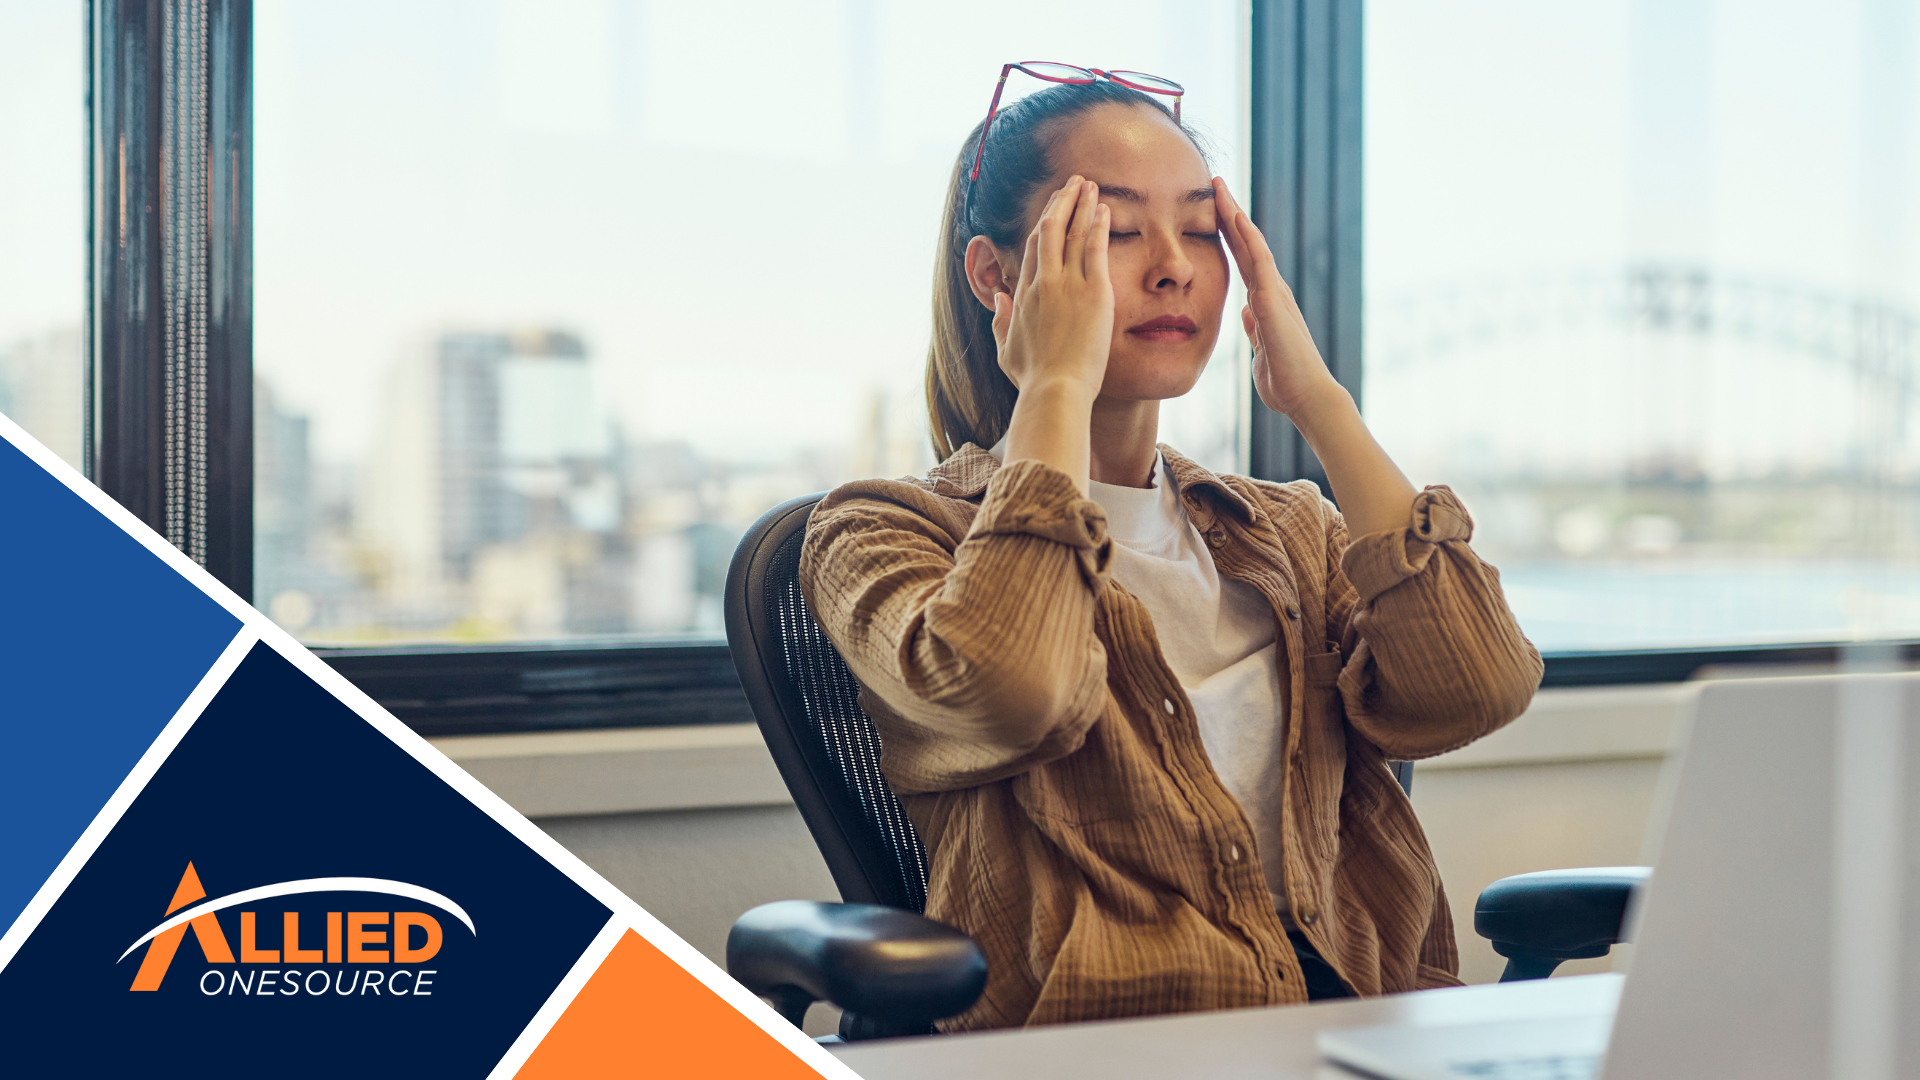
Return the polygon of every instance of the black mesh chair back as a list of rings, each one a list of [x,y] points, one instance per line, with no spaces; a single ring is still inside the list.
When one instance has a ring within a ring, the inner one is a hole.
[[[809,610],[798,585],[799,556],[811,512],[822,493],[787,501],[767,513],[748,531],[735,552],[726,583],[725,616],[731,653],[754,715],[784,780],[816,842],[845,901],[878,904],[922,913],[926,901],[927,859],[920,837],[879,771],[880,741],[874,725],[858,705],[860,686]]]

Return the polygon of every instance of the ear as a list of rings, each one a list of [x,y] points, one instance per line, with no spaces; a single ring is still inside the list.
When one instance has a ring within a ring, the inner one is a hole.
[[[1011,295],[1018,280],[1019,267],[1018,256],[1003,252],[985,236],[974,236],[969,243],[965,255],[965,267],[967,278],[978,301],[990,311],[994,310],[994,295],[999,292]]]

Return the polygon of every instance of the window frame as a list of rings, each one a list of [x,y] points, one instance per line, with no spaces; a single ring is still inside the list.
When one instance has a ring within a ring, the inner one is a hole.
[[[252,218],[252,0],[205,0],[203,25],[182,0],[90,0],[87,10],[89,146],[83,445],[85,475],[148,525],[178,544],[241,597],[250,597],[253,573]],[[204,172],[167,157],[168,111],[204,125]],[[201,48],[180,45],[168,56],[170,23],[188,40],[204,30]],[[176,324],[169,325],[169,290],[174,290]],[[169,406],[169,379],[181,385]],[[170,65],[177,72],[174,86],[165,84]],[[179,482],[170,491],[169,469]]]
[[[158,311],[160,153],[160,8],[180,1],[89,0],[90,129],[87,475],[164,534],[166,483],[156,463],[165,424],[157,397],[165,361]],[[1251,0],[1251,212],[1273,243],[1277,259],[1335,376],[1359,401],[1362,365],[1361,275],[1364,0]],[[315,647],[315,653],[415,730],[433,736],[596,728],[752,722],[725,642],[621,640],[462,646]],[[215,152],[206,242],[210,275],[208,568],[243,596],[251,596],[253,527],[251,157],[252,151],[251,0],[211,0],[208,131]],[[1841,643],[1556,653],[1546,657],[1546,688],[1680,682],[1709,665],[1839,665]],[[1265,480],[1326,479],[1298,431],[1248,393],[1249,472]],[[118,206],[146,207],[130,218],[132,243],[121,242]],[[1920,658],[1920,641],[1892,642],[1903,659]]]

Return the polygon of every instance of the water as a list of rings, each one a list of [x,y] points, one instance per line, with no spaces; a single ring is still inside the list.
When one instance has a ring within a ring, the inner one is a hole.
[[[1858,639],[1920,637],[1920,565],[1869,561],[1783,559],[1509,563],[1500,568],[1508,599],[1527,635],[1542,652],[1721,646],[1740,644],[1823,642]]]

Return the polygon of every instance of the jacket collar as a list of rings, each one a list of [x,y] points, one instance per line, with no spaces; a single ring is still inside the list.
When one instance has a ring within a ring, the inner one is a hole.
[[[1254,506],[1239,492],[1215,474],[1164,444],[1160,444],[1159,448],[1180,492],[1187,497],[1204,492],[1216,508],[1229,512],[1243,524],[1252,524],[1257,516]]]
[[[970,499],[983,493],[1001,463],[990,453],[976,444],[966,443],[927,474],[934,494],[953,498]],[[1218,476],[1163,443],[1159,448],[1179,490],[1186,499],[1203,491],[1213,505],[1230,513],[1244,524],[1251,524],[1257,515],[1251,503]]]

